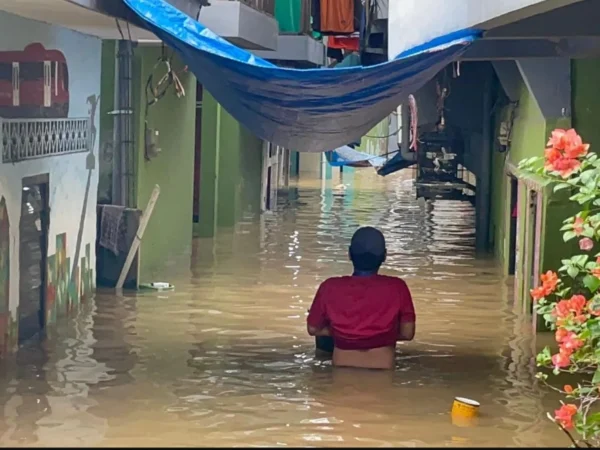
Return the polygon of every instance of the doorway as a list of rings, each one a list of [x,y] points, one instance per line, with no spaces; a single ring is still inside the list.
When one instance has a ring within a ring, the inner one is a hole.
[[[49,178],[47,174],[33,177],[24,178],[22,182],[22,192],[21,213],[19,229],[19,265],[20,277],[19,294],[19,335],[18,339],[20,344],[42,333],[45,327],[48,240],[49,218]]]
[[[196,101],[195,136],[194,176],[193,195],[193,222],[198,223],[200,219],[199,217],[200,213],[200,207],[199,203],[200,199],[200,184],[201,170],[202,128],[202,111],[203,89],[203,85],[197,82]]]
[[[527,238],[527,256],[526,260],[528,265],[527,270],[528,282],[525,287],[525,293],[527,293],[532,289],[537,286],[540,274],[540,255],[541,241],[540,237],[541,233],[541,221],[542,195],[537,191],[532,189],[528,191],[528,207],[527,228],[526,232]],[[533,302],[529,302],[530,306],[529,312],[533,313]]]
[[[514,276],[516,271],[517,257],[517,232],[518,210],[518,181],[516,177],[510,176],[510,205],[509,252],[509,260],[508,275]]]

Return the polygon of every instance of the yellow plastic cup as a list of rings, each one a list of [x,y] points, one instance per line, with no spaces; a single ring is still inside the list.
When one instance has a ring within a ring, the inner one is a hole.
[[[462,419],[473,419],[478,416],[479,412],[480,403],[474,400],[469,399],[462,397],[456,397],[454,400],[451,413],[453,418]]]

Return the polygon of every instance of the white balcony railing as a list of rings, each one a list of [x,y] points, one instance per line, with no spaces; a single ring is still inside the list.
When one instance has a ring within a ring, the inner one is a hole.
[[[0,119],[0,152],[3,163],[11,163],[45,157],[84,152],[88,151],[90,146],[90,118],[42,119]]]

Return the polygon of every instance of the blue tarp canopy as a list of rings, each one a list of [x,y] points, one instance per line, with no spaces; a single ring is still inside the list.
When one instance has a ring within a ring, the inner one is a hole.
[[[385,165],[387,161],[385,157],[376,155],[372,155],[367,153],[356,150],[348,146],[344,146],[332,151],[326,153],[326,158],[329,164],[334,167],[348,166],[357,167],[370,167],[379,168]]]
[[[329,151],[357,141],[399,105],[410,94],[415,92],[438,73],[445,66],[459,57],[471,42],[479,36],[479,31],[467,30],[447,35],[403,53],[392,61],[368,67],[305,69],[281,68],[227,42],[193,19],[163,0],[123,0],[126,4],[146,22],[149,29],[179,54],[199,81],[232,116],[260,138],[293,150],[309,152]]]

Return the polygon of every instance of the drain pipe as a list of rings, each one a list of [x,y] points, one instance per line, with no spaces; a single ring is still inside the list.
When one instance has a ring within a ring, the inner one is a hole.
[[[135,207],[135,202],[133,198],[133,172],[134,168],[133,149],[134,140],[133,133],[132,82],[133,56],[133,43],[128,40],[119,40],[116,45],[115,83],[114,102],[115,110],[110,113],[114,116],[113,123],[113,139],[115,151],[113,158],[112,199],[112,204],[128,207]]]

